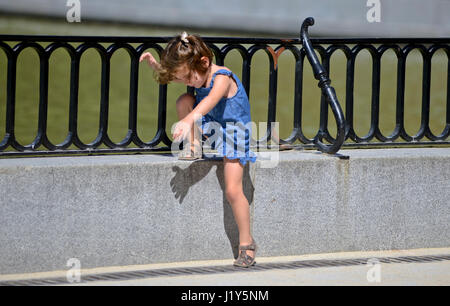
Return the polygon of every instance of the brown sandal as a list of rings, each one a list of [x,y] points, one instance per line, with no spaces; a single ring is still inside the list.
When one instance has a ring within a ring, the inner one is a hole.
[[[190,150],[183,149],[183,150],[179,152],[178,159],[181,160],[185,160],[190,161],[197,160],[202,158],[202,148],[200,144],[191,146]]]
[[[239,254],[238,258],[234,261],[233,265],[235,266],[247,268],[255,264],[256,263],[255,261],[257,246],[254,240],[253,240],[252,244],[244,246],[239,246]],[[254,251],[254,257],[249,256],[246,252],[247,250],[252,251]]]
[[[279,144],[278,148],[280,152],[281,151],[292,150],[293,148],[294,147],[290,144]]]

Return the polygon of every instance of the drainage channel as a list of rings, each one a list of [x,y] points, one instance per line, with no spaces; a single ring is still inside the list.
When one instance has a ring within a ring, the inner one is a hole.
[[[310,268],[335,267],[365,265],[371,260],[375,258],[381,263],[385,264],[398,263],[423,263],[450,260],[450,254],[444,255],[412,256],[373,258],[339,259],[329,260],[308,260],[277,263],[261,263],[246,269],[235,267],[231,265],[227,266],[207,266],[183,268],[172,268],[119,272],[106,273],[86,275],[82,275],[81,280],[82,283],[97,281],[128,280],[158,277],[196,275],[205,275],[209,274],[263,271],[278,269],[295,269]],[[64,277],[50,278],[29,279],[5,281],[0,281],[0,286],[42,286],[68,284],[68,280]]]

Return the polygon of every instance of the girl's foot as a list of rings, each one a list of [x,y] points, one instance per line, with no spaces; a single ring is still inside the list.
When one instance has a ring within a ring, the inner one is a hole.
[[[250,245],[245,245],[239,246],[239,254],[238,258],[233,262],[234,266],[242,267],[247,268],[255,264],[255,256],[257,248],[257,246],[254,240],[253,241]]]
[[[198,143],[194,143],[196,144],[191,145],[189,151],[185,149],[179,152],[178,159],[181,160],[191,160],[189,161],[200,159],[202,158],[202,148],[200,144]]]

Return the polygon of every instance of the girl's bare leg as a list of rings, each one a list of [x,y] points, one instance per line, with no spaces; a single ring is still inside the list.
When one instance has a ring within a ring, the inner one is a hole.
[[[239,160],[231,160],[224,157],[224,167],[225,189],[226,197],[232,208],[233,213],[239,232],[239,245],[250,245],[253,241],[250,230],[250,210],[248,201],[243,192],[243,167],[239,162]],[[246,251],[249,256],[254,257],[254,251]]]

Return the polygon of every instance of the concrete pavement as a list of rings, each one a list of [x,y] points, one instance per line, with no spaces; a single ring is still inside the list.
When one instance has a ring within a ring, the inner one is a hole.
[[[35,279],[48,280],[60,278],[59,285],[86,286],[288,286],[319,285],[380,286],[389,285],[412,286],[416,285],[437,286],[450,286],[450,248],[436,248],[434,249],[425,249],[367,252],[350,252],[278,257],[258,257],[256,268],[232,270],[230,260],[200,261],[118,267],[111,267],[80,270],[81,282],[70,283],[64,280],[70,271],[61,271],[27,274],[5,275],[0,276],[0,284],[16,280]],[[149,277],[138,277],[125,274],[132,272],[147,271],[165,271],[170,273],[163,273]],[[293,263],[315,263],[321,263],[315,267],[300,266],[296,268],[286,268]],[[199,273],[200,269],[206,270],[210,267],[223,268],[225,272]],[[112,280],[104,280],[106,275],[113,276],[122,274],[122,279]],[[368,259],[360,264],[352,264],[356,259]],[[99,276],[97,281],[89,280],[92,275]],[[178,271],[191,271],[194,273],[182,272]],[[442,258],[437,255],[448,255]],[[324,263],[329,263],[324,266],[319,266]],[[173,274],[177,270],[179,275]]]

